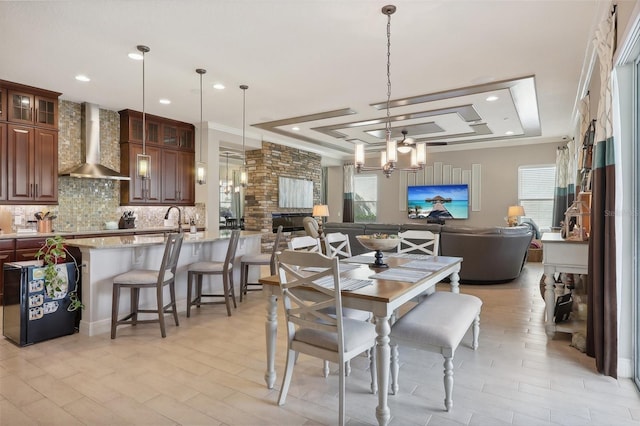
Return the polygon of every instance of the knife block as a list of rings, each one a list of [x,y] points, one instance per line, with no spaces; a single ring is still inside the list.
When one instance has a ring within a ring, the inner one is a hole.
[[[121,217],[118,224],[118,228],[121,229],[131,229],[135,228],[135,218],[126,218]]]

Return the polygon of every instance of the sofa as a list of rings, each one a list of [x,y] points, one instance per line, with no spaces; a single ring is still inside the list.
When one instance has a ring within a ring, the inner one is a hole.
[[[409,230],[428,230],[440,235],[439,246],[439,255],[460,257],[464,258],[460,273],[460,282],[465,283],[500,283],[510,281],[518,277],[526,261],[529,246],[534,234],[529,226],[502,227],[465,227],[449,225],[405,223],[406,224],[347,223],[329,222],[323,225],[324,233],[340,232],[349,236],[352,254],[357,255],[369,251],[356,240],[357,235],[380,233],[395,234]]]

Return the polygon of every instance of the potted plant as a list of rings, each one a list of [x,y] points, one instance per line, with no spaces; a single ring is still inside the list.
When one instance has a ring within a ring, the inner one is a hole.
[[[65,240],[60,236],[47,237],[44,244],[36,254],[36,259],[43,261],[44,277],[46,294],[51,298],[55,297],[56,293],[62,292],[67,284],[67,278],[66,274],[61,274],[58,264],[65,263],[70,259],[75,264],[76,272],[76,285],[75,290],[69,292],[70,304],[67,310],[74,311],[78,309],[84,309],[84,305],[78,297],[77,293],[79,277],[79,270],[76,259],[66,248],[64,244]]]

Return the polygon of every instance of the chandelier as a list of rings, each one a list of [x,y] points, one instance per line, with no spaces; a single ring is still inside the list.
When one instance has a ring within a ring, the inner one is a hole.
[[[142,54],[142,153],[136,155],[136,163],[137,175],[142,181],[142,194],[144,199],[147,195],[147,183],[150,178],[151,172],[151,157],[146,152],[146,123],[145,100],[145,54],[149,52],[150,48],[144,45],[138,45],[137,48]]]
[[[366,171],[381,170],[388,179],[394,170],[416,171],[422,170],[426,162],[426,143],[415,143],[415,148],[411,147],[406,139],[406,131],[402,132],[404,136],[402,146],[398,148],[396,140],[392,139],[391,134],[390,102],[391,94],[390,52],[391,44],[391,16],[396,10],[395,5],[387,5],[382,8],[382,13],[387,16],[387,94],[386,117],[386,151],[381,152],[381,162],[380,167],[369,167],[365,166],[365,159],[364,144],[360,143],[355,146],[355,167],[357,172]],[[411,165],[407,168],[397,168],[398,155],[398,151],[405,153],[411,152]]]

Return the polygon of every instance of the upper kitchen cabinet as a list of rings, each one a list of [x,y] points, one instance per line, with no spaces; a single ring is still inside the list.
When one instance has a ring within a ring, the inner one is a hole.
[[[4,88],[0,87],[0,121],[4,121],[8,118],[6,118],[7,98],[7,90]]]
[[[191,153],[183,151],[164,149],[162,157],[162,202],[169,204],[187,204],[192,203],[195,198],[195,158]]]
[[[0,82],[0,201],[12,204],[58,204],[58,99],[59,93],[1,80]]]
[[[0,122],[0,202],[3,202],[7,200],[7,142],[6,123]]]
[[[58,154],[57,131],[29,127],[20,125],[8,124],[7,152],[8,166],[8,186],[7,201],[21,203],[56,204],[58,199]]]
[[[149,114],[145,114],[146,132],[146,144],[182,149],[190,151],[194,151],[194,126],[191,124]],[[121,120],[120,133],[120,139],[121,143],[142,143],[142,113],[134,110],[126,109],[119,112]]]
[[[132,180],[121,182],[121,205],[195,205],[195,160],[194,125],[149,114],[145,114],[146,130],[146,153],[152,156],[151,178],[144,182],[136,176],[136,154],[142,152],[142,113],[128,109],[119,111],[121,122],[121,171],[129,176]]]
[[[7,120],[14,123],[18,123],[54,129],[58,129],[58,101],[57,97],[52,97],[35,95],[22,90],[8,90],[7,103],[8,101],[7,112],[8,116]]]

